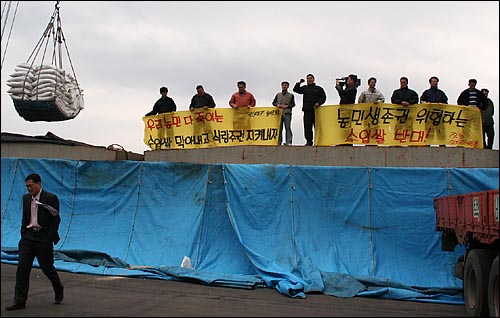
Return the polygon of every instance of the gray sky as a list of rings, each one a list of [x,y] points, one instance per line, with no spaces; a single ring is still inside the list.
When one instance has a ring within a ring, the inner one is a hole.
[[[439,87],[447,94],[450,104],[455,104],[460,92],[468,87],[468,78],[478,79],[477,89],[488,88],[495,107],[495,149],[499,149],[499,1],[459,2],[349,2],[239,2],[196,2],[172,1],[152,2],[60,1],[62,27],[77,79],[84,90],[85,107],[75,119],[59,122],[27,122],[16,112],[6,82],[16,65],[26,62],[46,28],[54,9],[55,1],[20,1],[1,73],[1,131],[31,135],[44,135],[49,131],[61,137],[100,146],[119,144],[129,151],[140,153],[151,149],[143,142],[144,130],[142,116],[151,110],[154,103],[160,97],[159,88],[166,85],[179,110],[188,110],[190,98],[196,93],[195,86],[201,83],[214,98],[218,108],[227,108],[231,94],[237,91],[236,81],[247,81],[247,90],[253,93],[259,106],[270,106],[284,79],[293,84],[308,73],[315,74],[317,85],[324,87],[327,97],[326,105],[338,104],[340,99],[334,87],[336,78],[355,73],[363,81],[358,93],[367,88],[367,79],[372,76],[377,77],[377,87],[389,102],[394,89],[399,88],[399,77],[409,77],[409,86],[420,94],[429,87],[428,79],[432,76],[440,77]],[[297,105],[293,111],[293,145],[305,145],[302,121],[302,96],[295,94]],[[9,18],[2,40],[2,59],[11,23]],[[62,67],[71,72],[68,58],[64,52]],[[17,2],[12,1],[11,16]]]

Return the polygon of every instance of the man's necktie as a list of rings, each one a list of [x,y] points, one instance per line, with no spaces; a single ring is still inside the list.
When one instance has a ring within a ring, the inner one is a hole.
[[[34,226],[38,226],[37,219],[37,211],[36,200],[33,196],[31,203],[31,219],[30,224]]]

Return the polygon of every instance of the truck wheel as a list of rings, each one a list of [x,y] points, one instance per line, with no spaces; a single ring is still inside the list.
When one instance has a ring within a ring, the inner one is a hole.
[[[488,299],[487,295],[488,289],[488,278],[493,256],[489,250],[479,249],[472,249],[469,253],[466,259],[464,270],[464,279],[463,284],[465,308],[468,316],[474,317],[487,316],[488,314]]]
[[[488,292],[488,299],[489,317],[499,317],[499,256],[497,255],[492,265],[489,273]]]

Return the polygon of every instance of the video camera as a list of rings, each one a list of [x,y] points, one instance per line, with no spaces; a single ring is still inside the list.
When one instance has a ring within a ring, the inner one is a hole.
[[[339,81],[339,85],[342,86],[346,85],[346,84],[348,77],[348,76],[344,77],[338,78],[335,79]],[[361,79],[356,77],[357,79],[355,84],[357,88],[358,87],[361,85]]]

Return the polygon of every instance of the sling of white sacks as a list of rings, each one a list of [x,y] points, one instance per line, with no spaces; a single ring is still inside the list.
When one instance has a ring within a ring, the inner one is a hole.
[[[15,71],[7,81],[7,85],[11,87],[7,92],[11,95],[12,99],[19,100],[29,101],[33,102],[37,101],[54,102],[61,112],[68,117],[76,116],[80,110],[84,108],[83,89],[79,89],[78,85],[74,77],[53,65],[32,66],[25,63],[21,63],[16,66]]]

